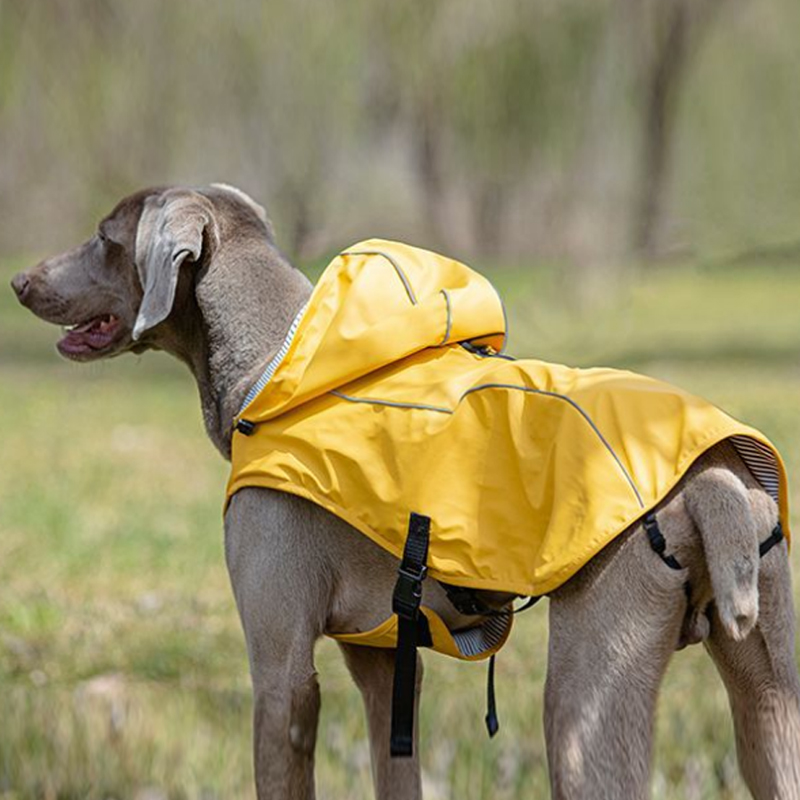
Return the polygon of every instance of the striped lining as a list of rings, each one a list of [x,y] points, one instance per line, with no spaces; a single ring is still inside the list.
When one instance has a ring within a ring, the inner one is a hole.
[[[508,612],[501,615],[490,617],[478,626],[463,631],[451,632],[453,639],[461,654],[467,657],[474,657],[495,648],[503,639],[507,632],[512,620],[512,613]]]
[[[249,391],[240,409],[239,414],[243,413],[245,409],[265,387],[274,375],[277,369],[287,354],[303,316],[307,308],[307,303],[301,309],[296,316],[291,325],[284,341],[277,353],[270,361],[261,376]]]
[[[738,435],[731,436],[729,440],[756,480],[761,484],[764,489],[777,503],[779,499],[780,477],[779,468],[773,453],[767,446],[759,441],[748,436]]]

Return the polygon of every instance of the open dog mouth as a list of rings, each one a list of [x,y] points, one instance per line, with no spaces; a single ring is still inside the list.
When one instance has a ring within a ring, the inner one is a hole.
[[[85,322],[71,326],[65,328],[65,335],[57,344],[57,348],[61,354],[67,357],[76,357],[88,355],[104,350],[113,342],[120,327],[120,320],[112,314],[106,314],[91,319]]]

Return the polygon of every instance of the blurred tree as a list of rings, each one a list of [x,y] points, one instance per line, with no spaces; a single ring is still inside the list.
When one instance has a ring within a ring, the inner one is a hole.
[[[633,242],[636,251],[648,259],[655,258],[660,248],[659,239],[664,200],[671,163],[674,137],[681,93],[685,85],[691,58],[702,43],[703,37],[716,18],[721,4],[719,0],[624,0],[630,7],[637,32],[637,39],[645,45],[642,49],[642,73],[640,110],[642,138],[634,227]]]
[[[574,125],[587,88],[588,67],[593,61],[602,30],[603,4],[572,0],[560,4],[557,15],[549,2],[509,2],[499,11],[495,5],[475,0],[465,14],[471,19],[451,57],[444,91],[459,171],[469,179],[475,243],[483,252],[497,252],[501,245],[503,226],[509,195],[540,163],[574,152],[581,128]]]
[[[380,230],[447,249],[569,258],[595,269],[635,252],[652,258],[674,244],[676,227],[665,226],[668,189],[670,221],[679,221],[686,244],[720,247],[734,240],[752,247],[792,236],[800,205],[797,126],[796,0],[769,0],[756,4],[701,0],[417,0],[355,0],[341,5],[319,0],[256,4],[244,0],[176,2],[112,0],[0,0],[0,236],[16,250],[42,250],[73,237],[117,197],[144,184],[228,180],[266,201],[288,250],[302,258],[317,256],[352,235]],[[690,144],[675,146],[679,127]],[[713,30],[713,44],[696,57]]]
[[[367,116],[373,130],[383,135],[390,123],[404,128],[410,144],[410,165],[415,175],[423,208],[422,218],[426,236],[436,247],[448,244],[444,160],[444,108],[442,102],[443,66],[440,52],[435,43],[435,32],[448,0],[408,0],[402,3],[380,0],[367,3],[367,51],[370,57],[372,79],[368,84]]]

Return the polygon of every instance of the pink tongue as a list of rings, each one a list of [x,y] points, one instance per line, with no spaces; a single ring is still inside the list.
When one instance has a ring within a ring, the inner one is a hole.
[[[67,332],[59,344],[63,349],[71,353],[86,352],[103,348],[112,340],[117,326],[117,318],[110,316],[104,316],[95,318]]]

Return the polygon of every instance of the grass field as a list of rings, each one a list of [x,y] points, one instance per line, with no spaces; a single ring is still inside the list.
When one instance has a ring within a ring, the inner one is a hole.
[[[226,468],[204,437],[196,394],[189,374],[158,354],[81,367],[63,362],[52,349],[58,333],[17,307],[6,284],[16,264],[0,264],[0,799],[5,800],[251,798],[250,703],[245,651],[223,561],[221,510]],[[565,279],[552,269],[497,268],[492,276],[507,300],[512,333],[510,351],[580,365],[601,364],[629,367],[684,385],[765,431],[787,455],[795,509],[800,495],[800,268],[762,264],[725,269],[682,266],[641,276],[596,305],[563,302]],[[546,655],[546,606],[545,602],[519,618],[514,638],[498,659],[499,737],[488,742],[483,730],[485,669],[429,655],[422,713],[422,752],[427,799],[532,798],[548,796],[541,714]],[[725,693],[701,647],[689,649],[673,659],[660,704],[653,788],[655,798],[744,798],[746,794],[736,769]],[[317,794],[329,798],[371,798],[368,749],[361,705],[332,643],[323,641],[317,651],[323,702],[318,749]]]

